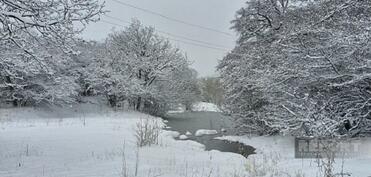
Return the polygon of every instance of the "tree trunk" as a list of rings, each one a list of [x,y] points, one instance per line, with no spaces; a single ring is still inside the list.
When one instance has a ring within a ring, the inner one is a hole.
[[[141,105],[142,100],[141,102],[142,98],[139,96],[137,99],[136,110],[139,111],[141,106]]]
[[[10,76],[5,76],[5,82],[8,84],[12,84],[12,82]],[[18,105],[18,100],[16,99],[15,99],[11,100],[11,101],[14,107],[17,107]],[[8,88],[12,93],[14,91],[14,87],[10,86],[8,86]]]
[[[189,103],[185,104],[185,107],[186,111],[191,111],[191,104],[187,104]]]
[[[117,99],[116,95],[108,95],[108,100],[111,107],[116,107],[117,103]]]

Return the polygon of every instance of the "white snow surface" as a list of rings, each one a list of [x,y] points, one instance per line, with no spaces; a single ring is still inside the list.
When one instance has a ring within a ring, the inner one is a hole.
[[[188,138],[188,136],[184,135],[180,135],[179,138],[181,140],[187,140]]]
[[[199,129],[201,130],[197,130],[195,134],[195,136],[196,136],[211,135],[219,133],[216,131],[218,130],[211,130],[203,129]]]
[[[221,111],[218,107],[218,106],[212,103],[202,102],[197,102],[199,103],[195,103],[192,107],[192,111],[201,112],[221,112]]]
[[[0,109],[0,177],[122,177],[123,151],[124,151],[129,176],[134,176],[137,148],[134,133],[136,123],[145,118],[155,119],[161,124],[161,119],[135,112],[115,112],[105,108],[92,108],[86,109],[73,107],[57,109],[51,111],[28,108]],[[168,131],[161,131],[159,145],[139,148],[138,177],[150,177],[159,176],[163,177],[206,176],[216,177],[221,176],[226,177],[236,175],[242,176],[246,173],[244,167],[246,160],[241,155],[216,151],[204,151],[204,146],[191,140],[178,141],[173,139],[180,133]]]
[[[187,131],[185,135],[190,136],[192,135],[192,133],[188,131]]]
[[[222,112],[218,107],[218,106],[212,103],[204,102],[196,102],[198,103],[194,103],[191,108],[191,111],[198,112]],[[169,114],[183,113],[187,111],[186,110],[185,107],[180,105],[173,110],[168,111]]]
[[[295,142],[293,137],[273,136],[258,136],[254,137],[244,136],[225,136],[216,138],[217,139],[239,142],[255,147],[257,154],[251,155],[248,158],[247,169],[254,169],[255,171],[262,172],[268,176],[273,173],[276,176],[287,176],[287,174],[291,174],[291,176],[299,176],[295,174],[303,174],[307,177],[313,177],[322,176],[317,165],[317,159],[295,159]],[[371,138],[363,138],[359,140],[361,145],[359,145],[360,155],[348,158],[335,158],[334,172],[339,174],[342,170],[342,163],[344,160],[343,173],[350,173],[352,177],[366,177],[371,176]]]

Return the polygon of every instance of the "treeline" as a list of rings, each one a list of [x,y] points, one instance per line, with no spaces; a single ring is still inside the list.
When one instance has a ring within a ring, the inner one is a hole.
[[[16,106],[32,106],[42,104],[55,104],[62,105],[70,103],[79,102],[83,96],[101,95],[106,97],[110,106],[128,106],[136,110],[158,115],[164,114],[172,104],[180,104],[189,105],[199,98],[199,90],[197,78],[197,72],[190,68],[188,59],[181,51],[164,38],[156,34],[154,28],[143,26],[138,20],[133,20],[132,24],[125,28],[111,33],[104,42],[85,41],[76,37],[83,29],[76,26],[77,22],[83,26],[99,20],[99,15],[105,13],[103,6],[96,1],[68,1],[58,0],[42,1],[38,0],[26,1],[17,0],[13,1],[1,1],[0,28],[1,32],[0,41],[0,103],[7,103]]]
[[[204,77],[199,79],[199,86],[201,91],[202,101],[212,103],[220,107],[223,104],[224,100],[224,88],[223,90],[222,84],[219,77]]]
[[[218,67],[226,93],[226,102],[225,107],[235,118],[239,123],[241,133],[252,132],[263,134],[272,134],[283,133],[310,136],[338,136],[347,135],[354,136],[371,133],[371,53],[370,49],[371,1],[357,0],[249,0],[245,7],[238,10],[236,17],[232,22],[233,28],[239,35],[239,39],[234,49],[220,62]]]

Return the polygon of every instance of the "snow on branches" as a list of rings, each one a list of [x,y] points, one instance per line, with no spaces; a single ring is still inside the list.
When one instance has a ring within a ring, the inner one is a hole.
[[[105,43],[106,53],[105,57],[100,58],[96,63],[101,69],[94,82],[96,87],[103,93],[107,95],[112,106],[116,106],[117,102],[127,101],[134,109],[148,112],[152,114],[162,114],[157,111],[165,111],[170,104],[175,102],[179,103],[182,97],[184,102],[186,100],[181,94],[194,93],[193,87],[185,87],[192,79],[196,80],[196,76],[189,70],[189,63],[187,59],[179,49],[172,46],[168,40],[156,34],[154,28],[143,26],[139,21],[134,20],[131,25],[122,30],[114,32],[108,36]],[[178,92],[182,87],[184,92]],[[188,95],[190,99],[194,97]]]
[[[99,20],[99,15],[104,13],[102,4],[95,0],[0,0],[0,92],[0,102],[11,102],[15,105],[33,105],[39,103],[73,102],[77,94],[78,86],[76,82],[77,75],[68,71],[76,64],[72,58],[78,54],[74,49],[77,38],[77,34],[82,31],[86,24]]]
[[[103,13],[103,5],[95,0],[44,0],[46,1],[38,0],[0,0],[0,30],[1,32],[0,41],[10,41],[20,48],[28,54],[32,55],[32,48],[28,47],[26,38],[30,37],[35,38],[41,37],[51,43],[61,47],[67,47],[66,41],[71,40],[78,34],[87,23],[96,21],[99,19],[99,15]],[[78,22],[81,27],[77,27]],[[66,48],[67,51],[72,49]]]
[[[368,63],[371,55],[369,51],[371,2],[367,1],[332,0],[328,1],[276,0],[267,0],[261,1],[253,0],[248,2],[248,6],[238,11],[236,18],[233,22],[233,27],[240,35],[237,45],[219,64],[219,68],[227,94],[226,99],[226,108],[242,123],[241,132],[254,131],[269,133],[287,132],[293,134],[323,136],[328,136],[348,134],[353,135],[370,132],[371,127],[369,109],[371,67]]]

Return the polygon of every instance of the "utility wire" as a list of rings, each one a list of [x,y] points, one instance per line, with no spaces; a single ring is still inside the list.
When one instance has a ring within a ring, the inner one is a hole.
[[[214,46],[218,48],[226,48],[224,49],[229,50],[229,48],[233,48],[232,47],[216,44],[199,40],[190,38],[185,36],[174,34],[167,32],[162,30],[156,29],[157,32],[173,37],[182,39],[194,42],[199,43],[206,45]],[[129,21],[124,20],[120,18],[115,17],[105,14],[104,15],[105,17],[122,22],[124,23],[131,24]]]
[[[170,38],[168,37],[166,38],[172,41],[180,42],[186,44],[200,47],[207,48],[220,51],[227,52],[229,51],[229,49],[216,47],[213,46],[200,44],[192,42],[185,41],[173,38]],[[105,20],[100,20],[101,22],[112,25],[122,27],[126,27],[123,25],[119,24]]]
[[[105,16],[105,17],[113,19],[119,21],[129,24],[130,24],[132,23],[126,20],[124,20],[120,18],[115,17],[105,14],[102,15]]]
[[[165,19],[179,23],[190,26],[213,32],[222,34],[226,36],[232,37],[233,35],[227,32],[222,31],[208,27],[195,24],[181,20],[171,17],[165,15],[148,9],[143,8],[130,4],[124,2],[120,0],[111,0],[113,1],[124,6],[130,7],[147,13],[161,17]]]
[[[226,49],[204,45],[191,42],[181,40],[172,38],[166,38],[172,41],[180,42],[186,44],[194,46],[198,46],[199,47],[211,49],[219,51],[225,52],[225,55],[234,55],[244,57],[257,58],[249,54],[243,53],[232,52],[228,49]],[[100,20],[101,22],[115,26],[124,27],[126,26],[119,24],[112,22],[104,20]],[[129,23],[131,22],[126,22]]]

